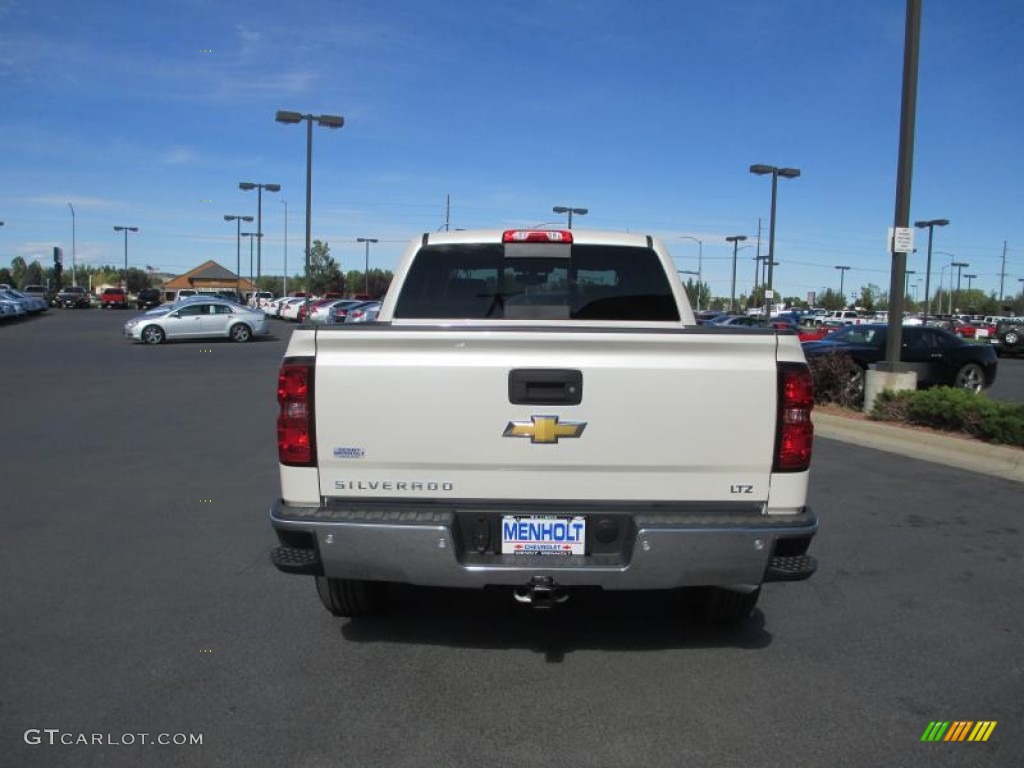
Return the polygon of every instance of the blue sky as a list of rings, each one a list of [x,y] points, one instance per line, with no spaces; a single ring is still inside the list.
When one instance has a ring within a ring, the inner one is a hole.
[[[737,0],[521,0],[514,2],[354,0],[230,3],[184,0],[73,3],[65,0],[0,0],[0,169],[0,264],[16,256],[49,262],[55,244],[71,255],[73,203],[78,261],[122,264],[124,241],[115,224],[140,227],[129,239],[129,264],[178,273],[211,258],[234,269],[236,231],[223,214],[256,215],[256,193],[238,191],[239,181],[282,184],[282,193],[263,195],[263,273],[281,273],[287,200],[289,273],[299,272],[305,233],[305,126],[275,123],[276,110],[344,115],[342,130],[313,129],[313,237],[327,240],[343,269],[361,269],[365,250],[356,237],[375,237],[370,264],[391,269],[409,238],[444,226],[446,195],[451,199],[450,227],[515,226],[562,222],[552,205],[588,207],[577,227],[649,232],[665,239],[681,269],[695,269],[702,249],[704,276],[716,296],[729,294],[732,250],[723,237],[742,233],[754,244],[761,217],[766,251],[771,179],[748,173],[751,163],[800,167],[800,179],[779,181],[775,284],[787,296],[839,285],[837,265],[850,265],[844,281],[848,293],[869,282],[888,290],[890,262],[884,239],[893,220],[905,14],[903,1]],[[997,291],[1006,241],[1005,294],[1017,293],[1024,275],[1024,234],[1021,217],[1024,7],[1015,0],[924,0],[911,219],[949,218],[951,226],[936,230],[934,248],[969,263],[975,288]],[[740,251],[738,293],[751,288],[754,247]],[[932,283],[949,275],[949,255],[934,255]],[[925,239],[907,265],[923,279]]]

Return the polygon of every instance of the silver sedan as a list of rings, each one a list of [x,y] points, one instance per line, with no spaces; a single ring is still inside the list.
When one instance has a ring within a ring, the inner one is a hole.
[[[151,344],[159,344],[166,340],[176,339],[227,338],[240,343],[247,342],[255,336],[267,335],[269,331],[267,315],[261,310],[250,308],[224,300],[210,299],[203,301],[194,300],[186,304],[171,306],[163,312],[150,311],[125,322],[124,331],[125,337]]]

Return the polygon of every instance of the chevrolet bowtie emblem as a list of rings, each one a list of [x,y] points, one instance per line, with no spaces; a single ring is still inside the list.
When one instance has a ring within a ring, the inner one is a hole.
[[[558,443],[560,438],[579,438],[586,426],[586,422],[560,422],[558,416],[546,416],[532,416],[530,421],[513,421],[509,422],[502,437],[516,437],[529,438],[532,443],[540,443],[545,444]]]

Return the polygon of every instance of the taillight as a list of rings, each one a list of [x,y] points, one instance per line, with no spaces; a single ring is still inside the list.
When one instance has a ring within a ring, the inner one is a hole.
[[[778,367],[778,398],[777,431],[773,472],[802,472],[809,468],[812,453],[813,431],[811,416],[814,400],[813,382],[808,365],[799,363],[780,363]]]
[[[279,463],[289,466],[316,466],[314,419],[314,358],[288,358],[283,362],[279,371],[277,396],[280,408],[277,424]]]

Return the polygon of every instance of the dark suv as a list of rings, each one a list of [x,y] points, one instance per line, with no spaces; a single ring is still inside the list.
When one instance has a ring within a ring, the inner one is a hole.
[[[1007,320],[1003,320],[998,323],[995,341],[997,354],[1019,355],[1024,354],[1024,318],[1014,318]]]
[[[138,294],[136,300],[137,307],[139,310],[159,306],[162,302],[161,291],[158,289],[151,288],[141,290]]]
[[[68,286],[59,292],[55,297],[56,305],[65,308],[89,308],[91,304],[90,296],[84,287],[78,286]]]

